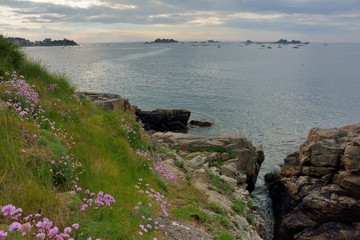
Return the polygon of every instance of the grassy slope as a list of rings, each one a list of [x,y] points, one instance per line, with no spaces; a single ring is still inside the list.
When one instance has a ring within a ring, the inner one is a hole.
[[[169,209],[170,216],[202,225],[215,234],[215,239],[231,239],[228,231],[231,227],[224,211],[217,205],[207,203],[207,198],[201,194],[186,182],[174,184],[165,182],[151,170],[152,162],[136,154],[136,150],[153,150],[147,135],[141,129],[131,114],[123,112],[107,112],[85,100],[74,97],[74,89],[64,77],[48,73],[43,67],[26,59],[19,49],[0,38],[0,77],[5,77],[5,73],[15,71],[29,82],[39,94],[40,103],[45,111],[43,115],[55,123],[56,131],[51,130],[47,123],[40,129],[36,127],[33,120],[21,120],[18,114],[12,109],[0,107],[0,206],[11,203],[24,210],[24,216],[31,213],[40,213],[54,221],[57,226],[64,227],[76,222],[81,226],[75,239],[85,239],[89,236],[112,240],[117,239],[166,239],[160,230],[139,236],[139,225],[144,223],[140,215],[153,218],[160,216],[159,205],[145,196],[139,194],[139,189],[134,188],[139,178],[143,179],[142,186],[148,183],[157,191],[165,195],[166,200],[173,205]],[[81,201],[79,196],[71,196],[68,192],[74,189],[72,181],[79,177],[77,184],[84,189],[88,188],[95,192],[101,191],[111,194],[117,201],[112,207],[86,211],[85,215],[80,211]],[[200,210],[205,208],[220,213],[211,217]],[[0,230],[6,230],[9,223],[0,217]],[[6,100],[5,88],[0,83],[0,99]],[[61,170],[63,177],[50,172],[51,168]],[[133,209],[139,201],[143,202],[140,212]],[[53,91],[49,89],[49,83],[58,85]],[[126,124],[130,124],[134,132],[128,133]],[[19,239],[22,237],[11,235],[11,239]],[[59,161],[67,161],[68,165],[60,164]],[[155,207],[144,207],[151,202]],[[49,164],[53,159],[57,164]]]
[[[11,203],[24,210],[24,215],[39,212],[51,219],[59,226],[66,226],[75,222],[80,223],[82,235],[77,239],[85,239],[87,235],[104,239],[137,239],[141,218],[133,209],[138,201],[148,202],[145,197],[139,195],[138,190],[134,188],[139,178],[144,178],[143,183],[148,183],[157,191],[165,194],[166,186],[150,169],[150,162],[137,156],[133,150],[138,149],[150,149],[149,143],[132,116],[123,112],[116,112],[108,113],[88,102],[74,97],[74,89],[63,77],[50,74],[38,64],[28,61],[16,47],[0,38],[0,77],[9,72],[15,71],[23,76],[30,85],[36,85],[35,89],[39,93],[40,103],[45,111],[44,115],[56,123],[56,128],[67,134],[66,136],[60,132],[52,131],[46,126],[42,129],[38,129],[32,120],[21,121],[13,109],[0,109],[0,206]],[[117,201],[110,210],[106,208],[99,210],[91,210],[83,215],[80,210],[79,200],[67,193],[73,188],[71,181],[77,176],[81,179],[77,182],[81,187],[90,189],[95,192],[103,191],[112,195]],[[80,163],[82,167],[67,169],[62,169],[73,177],[54,185],[50,161],[59,161],[68,155],[71,163]],[[136,129],[136,134],[129,134],[124,127],[121,118],[125,119]],[[153,217],[160,214],[155,210],[145,209],[144,212]],[[0,98],[5,99],[4,88],[0,84]],[[149,239],[161,233],[149,233],[143,239]],[[0,229],[6,229],[6,224],[0,217]],[[48,84],[58,84],[54,91],[49,90]],[[27,153],[21,153],[24,148]]]

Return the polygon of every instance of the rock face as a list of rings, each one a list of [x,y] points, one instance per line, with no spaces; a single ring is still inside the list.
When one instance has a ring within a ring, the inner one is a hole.
[[[186,132],[188,128],[187,126],[188,122],[191,112],[187,110],[183,109],[174,109],[166,110],[162,109],[158,109],[153,111],[141,111],[141,110],[136,113],[137,116],[141,121],[144,125],[145,130],[151,130],[165,132],[165,131],[180,132]]]
[[[238,136],[224,135],[210,138],[194,136],[187,134],[167,132],[168,133],[156,133],[152,135],[153,139],[162,141],[171,146],[180,148],[181,150],[194,152],[209,151],[213,153],[208,157],[202,157],[198,154],[196,155],[190,160],[186,162],[184,167],[189,170],[195,170],[206,164],[210,167],[215,167],[216,170],[221,177],[227,179],[232,179],[231,184],[242,185],[251,192],[254,188],[261,165],[264,160],[264,154],[261,147],[254,147],[250,141],[244,137]]]
[[[285,160],[280,175],[270,174],[266,176],[273,201],[275,220],[275,239],[294,239],[298,240],[319,239],[360,239],[360,123],[339,128],[327,129],[314,128],[310,131],[306,142],[302,144],[299,151],[288,156]]]

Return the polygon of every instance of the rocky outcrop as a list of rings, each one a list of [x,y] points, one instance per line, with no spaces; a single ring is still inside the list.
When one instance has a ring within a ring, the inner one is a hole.
[[[81,97],[83,97],[101,106],[107,111],[114,111],[119,110],[128,111],[134,113],[138,112],[138,107],[130,104],[128,99],[125,99],[121,97],[121,96],[117,94],[105,93],[82,92],[78,92],[77,95]]]
[[[266,175],[272,197],[276,222],[275,227],[275,239],[294,239],[298,240],[319,239],[360,239],[360,123],[339,128],[325,129],[315,128],[310,131],[306,142],[302,144],[299,151],[288,156],[285,160],[279,175],[271,174]]]
[[[161,222],[164,227],[163,229],[164,233],[164,235],[172,239],[185,240],[189,239],[204,240],[208,240],[212,239],[211,235],[199,228],[197,228],[187,223],[179,221],[170,221],[169,219],[165,219]]]
[[[191,112],[187,110],[183,109],[159,109],[151,111],[143,111],[135,105],[131,105],[128,99],[122,98],[119,94],[104,93],[82,92],[78,92],[77,95],[85,98],[104,108],[107,111],[118,111],[116,110],[126,111],[130,112],[136,115],[137,119],[141,121],[144,126],[144,130],[160,131],[164,132],[168,131],[177,132],[187,132],[188,128],[188,123],[190,116]]]
[[[209,127],[213,125],[214,123],[210,121],[206,120],[191,120],[190,123],[190,125],[201,127]]]
[[[188,134],[176,133],[171,132],[163,133],[158,133],[152,134],[152,138],[156,141],[160,141],[165,143],[172,147],[177,147],[184,151],[194,152],[194,157],[190,160],[185,162],[184,166],[187,170],[192,171],[199,169],[205,165],[209,168],[214,167],[214,171],[223,178],[228,180],[234,185],[241,185],[251,192],[254,188],[261,165],[264,160],[264,154],[261,147],[254,147],[250,141],[244,137],[238,136],[225,135],[214,137],[201,137]],[[211,156],[205,157],[195,153],[197,152],[203,152],[205,151],[212,152]]]
[[[151,130],[165,132],[165,131],[180,132],[185,132],[189,129],[187,125],[191,112],[187,110],[183,109],[171,109],[167,110],[163,109],[158,109],[153,111],[137,111],[136,115],[139,120],[144,124],[144,130]]]
[[[249,202],[254,203],[248,190],[248,183],[252,188],[255,183],[254,178],[257,174],[264,157],[262,150],[255,148],[250,141],[243,137],[226,135],[209,138],[196,136],[187,134],[167,132],[167,133],[158,132],[151,135],[154,142],[154,146],[161,155],[157,155],[154,159],[161,162],[165,168],[172,172],[178,181],[184,181],[198,190],[206,198],[207,202],[215,203],[224,209],[223,215],[228,221],[227,229],[234,239],[251,240],[261,240],[264,233],[264,222],[256,211],[256,207],[250,207]],[[174,219],[170,219],[162,224],[164,224],[165,235],[173,239],[179,240],[188,239],[216,239],[203,230],[210,230],[201,224],[191,225]],[[234,199],[242,201],[246,209],[241,213],[234,211],[233,206]],[[210,216],[214,216],[217,214],[206,208],[200,209]],[[249,221],[248,216],[253,216],[255,219]],[[214,228],[210,232],[214,233]]]

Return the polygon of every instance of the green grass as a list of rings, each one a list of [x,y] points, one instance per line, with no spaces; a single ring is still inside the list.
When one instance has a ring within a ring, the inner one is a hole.
[[[197,207],[190,205],[192,206],[187,206],[175,209],[172,213],[174,216],[182,220],[188,220],[186,221],[194,220],[205,223],[209,217],[206,213]]]
[[[234,239],[232,235],[228,232],[227,231],[224,231],[216,233],[216,236],[215,234],[214,240],[232,240]]]
[[[46,217],[50,218],[56,225],[63,227],[75,222],[80,224],[81,230],[76,239],[87,239],[87,236],[104,239],[138,239],[139,226],[142,222],[141,214],[133,210],[137,202],[141,201],[146,204],[152,201],[140,194],[134,186],[138,183],[138,179],[142,177],[144,184],[149,183],[155,190],[165,194],[166,198],[171,198],[167,192],[175,192],[174,187],[164,182],[150,170],[151,165],[149,161],[135,155],[135,149],[151,150],[151,144],[148,137],[140,128],[131,114],[123,112],[107,112],[87,101],[74,96],[74,87],[62,76],[51,74],[39,64],[29,61],[18,48],[0,37],[0,78],[7,72],[17,71],[18,75],[23,75],[25,79],[39,94],[40,103],[45,111],[43,115],[56,123],[57,131],[51,131],[49,124],[40,129],[36,127],[33,120],[20,120],[19,116],[12,109],[0,108],[0,206],[11,203],[24,210],[24,215],[40,212]],[[84,189],[88,188],[95,192],[102,191],[110,194],[118,201],[109,209],[90,210],[85,214],[81,213],[79,203],[79,197],[73,198],[68,193],[72,188],[72,179],[79,178],[78,185]],[[162,214],[155,208],[142,208],[141,213],[154,218]],[[121,118],[130,123],[135,132],[130,134],[124,128]],[[0,85],[0,99],[6,100],[5,88]],[[143,238],[151,240],[155,233],[150,233]],[[56,84],[55,90],[49,90],[48,84]],[[56,161],[55,165],[50,164],[52,160]],[[7,225],[1,220],[2,226]],[[157,203],[151,202],[156,207]]]
[[[220,214],[224,214],[226,213],[226,209],[224,208],[219,204],[215,202],[208,202],[207,205],[208,208],[214,212]]]
[[[211,173],[209,175],[210,180],[212,184],[211,184],[214,189],[213,190],[217,191],[222,194],[230,194],[234,192],[235,190],[225,181],[218,176]]]
[[[232,208],[235,212],[239,214],[243,214],[245,210],[246,205],[245,205],[244,201],[237,199],[235,200],[234,201],[232,207]]]

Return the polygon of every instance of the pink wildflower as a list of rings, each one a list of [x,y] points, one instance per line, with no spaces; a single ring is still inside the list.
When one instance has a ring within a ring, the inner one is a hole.
[[[74,223],[73,225],[72,223],[72,227],[77,230],[78,228],[79,230],[79,224],[78,223]]]
[[[28,222],[24,223],[22,226],[21,224],[20,231],[22,232],[22,236],[25,236],[29,231],[30,233],[31,228],[31,224]]]
[[[0,240],[4,240],[7,236],[8,233],[3,231],[4,230],[0,230]]]
[[[4,205],[6,206],[2,207],[1,212],[2,212],[4,216],[8,216],[8,215],[10,216],[14,214],[16,210],[16,207],[11,204],[7,204],[9,205]]]
[[[51,228],[48,232],[48,237],[51,238],[55,236],[58,232],[59,231],[58,227],[55,227]]]
[[[81,208],[81,211],[84,212],[85,212],[88,206],[87,204],[83,204]]]
[[[16,231],[20,229],[22,225],[18,222],[14,222],[10,224],[9,229],[10,232]]]
[[[35,236],[38,238],[42,240],[44,240],[46,236],[45,233],[39,233]]]

